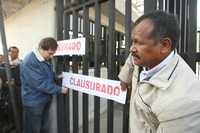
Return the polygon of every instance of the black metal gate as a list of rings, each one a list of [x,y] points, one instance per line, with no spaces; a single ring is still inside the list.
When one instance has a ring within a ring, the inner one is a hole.
[[[82,69],[82,74],[87,75],[89,74],[89,70],[92,66],[94,69],[94,76],[100,77],[101,73],[101,68],[102,66],[107,68],[107,79],[116,79],[120,68],[128,54],[129,45],[131,44],[130,38],[131,32],[131,26],[133,22],[131,18],[132,16],[132,0],[125,0],[124,31],[120,32],[115,29],[116,19],[115,0],[56,0],[57,22],[57,39],[60,40],[72,38],[76,38],[83,35],[86,39],[86,54],[83,56],[72,56],[57,57],[56,70],[58,73],[62,71],[68,71],[72,70],[73,73],[77,73]],[[196,38],[197,0],[144,0],[144,13],[146,13],[155,10],[164,10],[175,14],[178,16],[181,29],[181,38],[177,50],[185,59],[194,71],[196,70],[196,63],[200,60],[198,51],[196,53]],[[83,133],[89,133],[89,96],[86,94],[82,94],[81,100],[79,98],[80,93],[76,91],[72,91],[72,95],[68,94],[64,95],[58,97],[58,133],[79,133],[79,128],[80,118],[79,111],[82,110],[82,121]],[[107,126],[107,133],[113,133],[115,128],[114,115],[115,112],[114,108],[115,102],[108,100],[107,103]],[[100,118],[100,97],[94,97],[94,124],[92,133],[101,133]],[[129,107],[128,98],[126,104],[122,106],[123,110],[121,124],[122,128],[121,133],[128,133],[128,113]],[[107,4],[108,14],[108,24],[103,26],[101,16],[104,9],[102,11],[102,5]],[[94,13],[93,20],[90,15],[90,11]],[[82,101],[82,108],[79,108],[79,102]],[[72,107],[72,111],[70,111],[70,107]],[[72,122],[70,119],[72,114]],[[125,42],[123,47],[122,48],[123,42]]]

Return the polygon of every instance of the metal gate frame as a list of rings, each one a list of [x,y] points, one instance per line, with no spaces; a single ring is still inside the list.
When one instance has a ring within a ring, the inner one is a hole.
[[[72,30],[73,34],[73,38],[78,37],[78,11],[83,9],[83,34],[86,39],[86,55],[82,57],[83,65],[83,74],[88,76],[88,68],[89,60],[88,62],[89,56],[88,58],[89,49],[88,51],[90,26],[89,17],[89,7],[94,6],[95,8],[95,17],[94,28],[96,33],[101,33],[100,12],[101,14],[101,3],[108,1],[106,0],[91,0],[80,5],[75,6],[71,7],[67,6],[65,7],[62,0],[56,0],[57,22],[57,39],[60,40],[70,38],[68,33],[69,29],[69,14],[73,14],[73,28]],[[108,53],[107,57],[108,61],[108,79],[116,79],[117,75],[115,62],[117,58],[114,51],[116,50],[115,35],[115,0],[108,0],[109,12],[109,16],[108,37],[109,35],[108,44]],[[65,96],[58,97],[58,133],[70,132],[69,107],[69,95]],[[101,34],[96,34],[94,37],[94,44],[95,42],[94,51],[94,69],[95,67],[94,76],[99,77],[100,75],[100,63],[97,61],[100,60],[99,53],[99,48],[101,41]],[[95,96],[94,101],[94,133],[100,133],[100,98]],[[78,92],[74,91],[73,92],[73,133],[78,133],[78,122],[79,118],[78,113]],[[83,93],[83,133],[88,133],[88,95]],[[107,125],[107,133],[113,133],[113,113],[114,115],[113,106],[113,101],[108,100],[107,105],[108,112]],[[125,38],[130,38],[131,14],[131,0],[126,0],[126,13],[128,13],[125,18],[126,28]],[[123,133],[128,133],[128,104],[125,104],[123,111]],[[64,65],[57,65],[57,72],[68,69],[69,71],[69,64],[70,56],[65,56],[67,57],[57,59],[61,61],[65,60],[66,61]],[[78,73],[78,56],[72,56],[73,67],[72,70],[74,73]],[[126,39],[126,46],[130,45],[130,39]],[[128,51],[126,54],[128,55]]]
[[[101,33],[101,22],[100,18],[101,10],[100,4],[104,2],[108,2],[109,12],[108,41],[108,53],[107,57],[108,61],[108,79],[116,79],[117,77],[116,64],[115,62],[119,56],[114,54],[116,46],[115,20],[115,0],[88,0],[87,2],[77,5],[63,5],[67,2],[63,0],[56,0],[57,24],[57,39],[60,40],[65,39],[69,39],[69,35],[68,31],[72,30],[73,34],[73,38],[78,37],[78,26],[79,16],[78,11],[83,10],[83,34],[86,39],[86,55],[81,58],[83,65],[83,74],[88,76],[89,58],[90,29],[89,12],[89,7],[94,6],[95,8],[95,18],[94,25],[95,33]],[[144,13],[150,12],[154,10],[163,10],[177,15],[181,28],[181,37],[180,42],[177,48],[178,53],[182,56],[195,72],[196,66],[196,62],[200,60],[200,53],[196,53],[196,41],[197,9],[197,0],[144,0]],[[58,96],[58,133],[70,133],[70,122],[69,118],[70,114],[69,107],[70,100],[69,99],[69,95]],[[131,43],[131,27],[132,23],[131,16],[131,0],[125,0],[125,42],[126,58],[127,56],[129,47]],[[74,73],[78,73],[78,62],[80,61],[80,57],[76,56],[69,57],[68,55],[64,57],[57,57],[57,65],[56,69],[58,73],[64,70],[69,70],[69,62],[71,59],[73,63],[73,67],[72,69]],[[95,34],[94,39],[94,66],[95,70],[94,74],[97,78],[100,76],[99,49],[101,38],[100,34]],[[78,109],[78,92],[73,91],[73,129],[73,133],[79,133],[78,126],[79,120]],[[95,96],[94,103],[95,101],[94,114],[94,133],[100,133],[100,98]],[[83,122],[83,133],[89,133],[88,126],[88,94],[83,94]],[[114,129],[113,120],[113,101],[108,100],[108,106],[107,133],[113,133],[113,127]],[[128,133],[129,126],[128,117],[129,105],[127,99],[127,103],[123,107],[123,128],[122,133]],[[69,14],[73,14],[73,29],[69,29],[70,22],[70,18]]]

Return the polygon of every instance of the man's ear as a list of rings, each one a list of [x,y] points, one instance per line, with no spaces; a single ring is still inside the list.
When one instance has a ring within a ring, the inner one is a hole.
[[[161,46],[161,50],[159,51],[163,54],[170,53],[170,52],[172,48],[172,42],[170,38],[166,37],[167,38],[163,38],[160,40]]]

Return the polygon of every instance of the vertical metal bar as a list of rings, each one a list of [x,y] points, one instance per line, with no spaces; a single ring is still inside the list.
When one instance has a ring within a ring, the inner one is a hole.
[[[116,69],[117,67],[116,73],[119,73],[121,65],[120,67],[120,65],[122,60],[121,56],[122,57],[121,53],[120,52],[121,46],[122,42],[121,44],[122,40],[121,33],[119,32],[118,31],[116,37],[117,37],[116,41],[118,42],[117,47],[117,52],[116,50],[117,53],[116,58],[117,64]]]
[[[65,116],[65,107],[64,96],[62,93],[61,95],[57,95],[57,127],[58,133],[64,133],[66,129],[65,126],[64,122],[66,117]],[[60,62],[64,61],[62,60],[57,60],[57,63]]]
[[[168,0],[169,5],[168,3],[169,8],[168,6],[168,12],[169,12],[173,14],[174,13],[175,5],[174,6],[175,0],[171,1],[173,0]]]
[[[78,122],[79,117],[78,108],[78,93],[77,91],[73,91],[73,133],[78,133],[78,126],[79,120]],[[78,11],[73,11],[73,38],[77,38],[78,36]],[[77,56],[72,56],[72,69],[73,73],[78,73],[78,63]]]
[[[92,35],[92,30],[93,32],[92,26],[92,22],[90,22],[90,35]]]
[[[180,7],[181,9],[180,5],[180,3],[181,5],[180,0],[176,0],[176,13],[178,18],[177,18],[179,22],[180,14]],[[180,25],[180,22],[179,23]]]
[[[198,40],[199,38],[198,42],[199,40],[198,46],[199,44],[197,51],[200,52],[200,30],[199,28],[198,35]],[[200,78],[200,75],[199,76]]]
[[[109,0],[108,4],[109,12],[109,20],[108,31],[109,35],[108,46],[108,79],[115,79],[117,77],[116,74],[116,61],[115,54],[116,49],[115,32],[115,0]],[[107,133],[113,133],[113,118],[114,120],[113,113],[114,115],[113,106],[113,101],[109,100],[107,102],[108,113],[107,117]]]
[[[63,0],[56,0],[56,14],[57,28],[57,40],[62,40],[63,38],[63,19],[64,5],[62,4],[64,4]]]
[[[185,44],[184,39],[185,36],[184,35],[185,29],[184,31],[185,25],[185,20],[184,22],[185,18],[185,0],[180,0],[181,6],[180,10],[181,14],[180,13],[181,18],[180,16],[181,28],[181,41],[180,46],[181,50],[180,48],[181,53],[184,53],[184,42]]]
[[[100,65],[99,61],[100,57],[99,55],[99,51],[101,40],[100,41],[101,33],[100,35],[101,31],[101,8],[99,3],[98,0],[95,0],[95,47],[94,51],[95,49],[94,55],[95,59],[94,60],[94,68],[95,66],[94,74],[96,77],[100,77]],[[95,96],[94,101],[94,133],[100,133],[100,98]]]
[[[174,0],[174,13],[176,16],[177,12],[177,0]]]
[[[71,14],[64,13],[64,17],[63,20],[64,18],[63,24],[64,22],[63,26],[63,30],[64,34],[63,32],[64,36],[63,34],[63,39],[70,39],[69,30],[70,32],[70,18],[71,20],[70,16]],[[67,63],[65,63],[65,65],[64,69],[68,69],[66,71],[70,70],[69,69],[69,64]],[[70,57],[68,56],[64,56],[68,58]],[[68,62],[70,61],[68,60],[67,60]]]
[[[81,31],[79,32],[83,33],[83,18],[81,18]]]
[[[69,133],[70,131],[70,96],[69,98],[70,89],[69,91],[65,96],[65,119],[64,124],[65,122],[64,126],[65,124],[65,132]],[[66,14],[65,12],[64,17],[64,39],[69,39],[70,23],[70,18],[69,14]],[[70,57],[69,56],[65,56],[64,59],[64,71],[69,71],[70,68],[69,67]]]
[[[63,19],[64,5],[64,1],[62,0],[56,0],[56,13],[57,29],[57,40],[62,40],[63,38]],[[57,95],[57,127],[58,133],[64,133],[65,129],[64,121],[63,117],[64,113],[64,95]],[[62,64],[61,64],[57,62],[62,62],[63,58],[61,57],[56,57],[57,60],[55,65],[56,69],[56,72],[59,73],[62,71],[62,66],[63,68]]]
[[[104,59],[105,61],[105,65],[107,68],[108,64],[108,57],[107,59],[108,55],[108,30],[106,26],[104,26],[103,33],[103,38],[105,45],[104,49],[105,47],[104,51],[105,49],[105,55],[104,53],[105,57]]]
[[[70,31],[72,31],[73,25],[73,14],[71,14],[70,17]]]
[[[179,0],[179,20],[180,30],[180,34],[179,47],[178,52],[181,53],[182,51],[182,47],[183,42],[182,39],[183,41],[182,37],[183,39],[182,34],[182,24],[183,26],[182,21],[182,7],[183,3],[182,5],[182,0]]]
[[[81,31],[81,19],[82,18],[78,17],[78,33],[82,32]]]
[[[163,0],[159,0],[158,3],[159,1],[159,10],[163,10]]]
[[[157,2],[156,0],[144,0],[144,13],[152,12],[152,11],[156,10]]]
[[[189,7],[189,11],[188,18],[189,19],[188,24],[189,27],[187,28],[189,29],[188,32],[188,46],[189,60],[190,58],[189,62],[190,66],[193,70],[195,73],[196,71],[196,60],[195,62],[196,56],[194,56],[196,52],[196,44],[197,46],[196,42],[197,26],[197,0],[189,0],[188,2],[189,6],[187,7]]]
[[[83,34],[86,39],[86,44],[85,48],[86,46],[85,52],[86,52],[84,56],[83,57],[83,73],[84,75],[88,75],[89,59],[89,31],[90,33],[89,24],[90,26],[89,21],[89,9],[88,7],[84,7],[83,14]],[[83,133],[87,133],[89,132],[88,129],[89,116],[88,115],[89,111],[88,113],[88,95],[83,93]]]
[[[164,1],[167,3],[165,5],[167,6],[165,8],[168,13],[169,11],[169,0]]]
[[[126,101],[126,102],[123,106],[123,133],[129,133],[129,103],[130,105],[129,101],[130,97],[129,98],[130,92],[130,90],[128,94],[127,92]]]
[[[188,12],[187,14],[188,10],[188,3],[187,5],[188,1],[186,0],[185,0],[184,7],[185,11],[184,9],[184,39],[183,37],[184,41],[183,45],[184,43],[183,49],[184,47],[184,53],[188,52],[187,51],[187,38],[188,40],[187,31],[187,24]]]
[[[174,13],[177,17],[178,22],[179,24],[179,28],[181,26],[180,21],[180,0],[175,0],[174,5],[175,6]],[[177,52],[180,53],[179,49],[181,48],[179,48],[180,46],[180,45],[181,35],[178,43],[176,47],[177,48]],[[181,31],[181,28],[180,29]]]
[[[132,22],[131,18],[132,14],[131,15],[132,11],[132,4],[131,0],[126,0],[125,3],[125,49],[126,53],[125,56],[128,57],[129,49],[129,48],[131,44],[131,36],[132,26]],[[129,106],[130,105],[127,104],[123,105],[123,130],[122,128],[123,132],[124,133],[128,133],[129,125],[129,117],[128,119]]]
[[[125,3],[125,44],[126,58],[127,56],[128,58],[129,48],[131,44],[131,36],[132,22],[131,18],[132,16],[132,4],[131,0],[126,0]]]
[[[9,67],[9,63],[8,54],[6,38],[5,33],[4,22],[3,13],[2,4],[1,0],[0,1],[0,31],[2,43],[3,49],[5,60],[6,63],[5,64],[7,80],[8,80],[9,94],[9,98],[10,98],[13,111],[14,115],[14,120],[16,128],[16,132],[19,133],[23,132],[22,131],[21,128],[22,130],[21,123],[19,121],[21,120],[19,111],[17,105],[15,98],[14,88],[13,87],[11,83],[11,72]]]
[[[96,23],[92,22],[92,34],[94,37],[95,33],[95,24]]]

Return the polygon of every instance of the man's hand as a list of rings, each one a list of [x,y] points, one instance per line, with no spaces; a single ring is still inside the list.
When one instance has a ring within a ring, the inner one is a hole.
[[[124,91],[126,90],[128,86],[127,83],[126,83],[122,81],[120,81],[121,90]]]
[[[57,74],[57,79],[63,79],[63,73],[62,73],[58,75]]]
[[[63,73],[62,73],[58,75],[56,75],[55,79],[55,83],[60,84],[62,79],[63,79]]]
[[[68,88],[63,86],[62,85],[61,92],[63,94],[67,94],[68,90]]]

